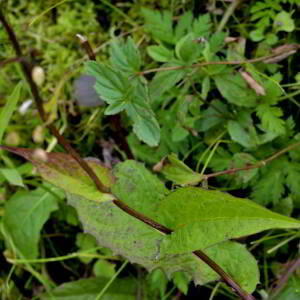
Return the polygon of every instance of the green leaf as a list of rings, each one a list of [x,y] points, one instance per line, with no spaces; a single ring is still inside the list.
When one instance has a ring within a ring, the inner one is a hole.
[[[201,181],[203,180],[203,175],[200,174],[195,172],[186,165],[181,161],[179,160],[175,154],[171,154],[166,158],[168,159],[163,162],[163,167],[161,171],[160,171],[166,178],[167,179],[177,184],[197,184]]]
[[[117,102],[121,103],[126,100],[126,98],[130,90],[130,86],[128,78],[121,73],[117,71],[106,65],[97,63],[93,61],[89,61],[85,63],[85,73],[89,75],[94,76],[96,79],[95,89],[99,96],[109,104],[113,104]]]
[[[127,111],[128,115],[133,122],[133,130],[134,132],[140,140],[146,143],[150,146],[153,147],[158,145],[160,138],[160,127],[150,106],[146,89],[143,85],[139,83],[135,88],[134,93],[127,106]]]
[[[193,20],[193,14],[189,9],[188,11],[181,15],[177,25],[175,28],[175,41],[177,41],[179,40],[189,32],[190,32]]]
[[[102,259],[98,259],[94,265],[93,267],[93,271],[95,275],[100,277],[100,276],[108,278],[110,278],[115,275],[116,271],[115,269],[116,265],[107,261]]]
[[[193,23],[192,30],[196,37],[200,37],[207,38],[209,35],[212,29],[213,23],[212,25],[211,19],[209,14],[203,14],[205,15],[200,15]]]
[[[168,49],[162,45],[160,44],[161,45],[156,45],[148,46],[147,48],[147,52],[149,56],[153,59],[158,62],[167,62],[173,59],[173,51]]]
[[[205,132],[217,125],[221,127],[225,120],[228,113],[228,111],[226,105],[224,104],[219,100],[212,100],[209,107],[205,110],[201,111],[201,119],[199,119],[196,123],[196,129],[202,132]]]
[[[207,76],[203,79],[202,83],[201,96],[204,100],[206,100],[208,93],[210,90],[210,78],[211,77]]]
[[[256,107],[256,112],[257,116],[261,119],[262,125],[262,126],[266,131],[270,131],[276,134],[281,135],[285,134],[285,121],[279,118],[283,116],[283,114],[282,110],[278,107],[270,106],[265,104],[261,104]]]
[[[177,58],[187,63],[191,63],[195,61],[200,55],[202,50],[203,50],[203,45],[195,42],[195,36],[192,32],[184,36],[176,43],[175,51]]]
[[[249,200],[234,197],[226,193],[215,191],[211,191],[199,188],[189,187],[178,189],[167,196],[160,205],[158,213],[159,219],[166,226],[174,230],[172,234],[164,237],[161,247],[161,254],[169,253],[178,254],[201,249],[205,249],[220,242],[231,239],[253,234],[265,230],[273,228],[300,228],[300,221],[277,214],[262,207]]]
[[[220,278],[210,267],[192,254],[177,255],[167,254],[162,258],[160,245],[164,236],[154,229],[125,213],[111,202],[106,202],[100,203],[88,201],[85,198],[68,194],[68,200],[77,210],[85,231],[94,235],[100,245],[110,248],[114,254],[119,254],[128,259],[133,263],[137,263],[149,270],[160,268],[169,276],[173,273],[179,271],[187,272],[197,284],[203,284]],[[132,208],[154,219],[157,218],[157,209],[159,204],[168,192],[163,183],[154,176],[141,164],[134,161],[126,161],[123,163],[118,164],[114,173],[117,179],[116,184],[112,187],[114,194]],[[222,243],[206,250],[206,254],[224,266],[225,271],[230,273],[247,291],[252,292],[257,282],[254,285],[252,280],[257,277],[245,278],[245,274],[251,274],[257,272],[257,266],[255,261],[250,254],[246,251],[245,247],[238,244],[229,242],[230,243]],[[243,257],[240,261],[236,259],[232,260],[230,253],[234,253],[234,257]]]
[[[157,72],[149,85],[149,90],[151,101],[154,101],[171,88],[176,85],[176,83],[182,79],[186,73],[186,70],[182,69],[177,69],[179,70],[170,70],[166,71],[162,70]],[[171,63],[167,63],[161,66],[161,68],[177,67],[184,66],[181,62],[173,62]]]
[[[251,123],[252,123],[252,121],[247,123],[241,123],[237,121],[233,121],[231,120],[229,121],[228,122],[228,131],[232,140],[235,141],[243,146],[247,148],[252,148],[256,147],[258,143],[255,131],[255,129]]]
[[[139,51],[131,37],[129,37],[126,43],[121,43],[118,41],[116,41],[111,44],[110,51],[110,59],[112,67],[123,72],[127,73],[131,75],[136,72],[140,71],[141,63],[141,57]]]
[[[10,242],[12,249],[17,249],[17,253],[21,258],[30,259],[34,259],[38,257],[38,245],[40,238],[40,231],[52,212],[58,209],[57,198],[51,193],[41,188],[39,188],[33,191],[19,191],[12,196],[6,203],[5,208],[5,214],[3,218],[3,222],[5,234],[9,235],[8,241]],[[56,192],[58,189],[53,187],[49,187],[52,192]]]
[[[251,198],[255,200],[258,203],[262,205],[267,205],[268,203],[272,203],[276,204],[284,193],[284,175],[279,168],[275,168],[269,167],[267,172],[263,174],[262,178],[258,182],[254,184],[253,188],[253,192],[251,194]]]
[[[294,207],[293,204],[293,199],[291,197],[288,197],[281,199],[279,202],[274,205],[274,207],[273,211],[274,211],[287,216],[291,216]]]
[[[62,153],[44,153],[46,157],[40,157],[35,154],[35,150],[31,149],[10,147],[6,146],[0,146],[4,149],[21,156],[33,163],[38,170],[40,174],[44,179],[68,192],[71,192],[78,195],[81,195],[90,200],[97,201],[109,201],[115,198],[113,195],[106,193],[102,193],[98,191],[94,183],[72,156]],[[94,160],[89,160],[87,162],[105,186],[110,187],[114,182],[114,178],[109,169],[103,166]]]
[[[3,135],[9,123],[11,117],[13,113],[20,98],[21,89],[23,85],[24,84],[20,81],[15,87],[12,93],[8,98],[5,105],[1,110],[0,117],[0,145],[2,142]]]
[[[173,44],[172,43],[174,42],[173,38],[172,17],[172,13],[169,11],[165,11],[161,12],[157,10],[152,10],[145,8],[141,8],[141,12],[144,17],[145,21],[145,30],[152,34],[153,38],[162,41]]]
[[[289,13],[285,11],[281,11],[281,12],[277,14],[274,20],[273,26],[276,31],[277,32],[281,31],[290,32],[294,31],[295,27],[294,21]]]
[[[223,32],[217,32],[212,35],[207,43],[206,42],[205,48],[203,52],[204,58],[205,56],[206,61],[212,61],[213,58],[216,53],[222,49],[225,44],[225,33]]]
[[[226,73],[221,75],[217,75],[213,77],[218,89],[224,98],[230,103],[234,104],[238,106],[249,107],[255,107],[257,104],[257,96],[253,90],[249,88],[244,80],[239,73],[235,75],[231,73]]]
[[[189,131],[181,126],[179,125],[181,124],[176,124],[176,125],[172,130],[172,135],[171,137],[172,141],[177,142],[179,142],[183,140],[189,135]]]
[[[149,286],[149,291],[153,296],[156,295],[157,295],[156,299],[158,296],[157,294],[159,294],[159,298],[162,299],[164,296],[165,295],[168,283],[168,279],[162,269],[156,269],[147,276],[148,278],[147,282]]]
[[[84,251],[92,249],[96,247],[97,245],[97,243],[95,237],[89,234],[83,233],[78,233],[76,236],[76,245],[79,249],[79,251]],[[81,261],[86,264],[91,262],[93,259],[93,257],[89,257],[79,256],[80,261]],[[89,252],[89,254],[95,254],[98,252],[94,251],[93,252]]]
[[[140,81],[136,81],[134,85],[130,85],[128,78],[122,74],[113,70],[109,67],[93,62],[88,62],[86,65],[86,70],[89,75],[95,76],[96,80],[95,88],[100,97],[102,98],[110,104],[105,111],[106,114],[115,114],[120,112],[126,108],[129,117],[133,122],[133,130],[139,139],[151,146],[157,146],[160,139],[160,130],[159,125],[151,108],[149,103],[148,94],[144,85]]]
[[[249,35],[250,37],[253,42],[257,42],[261,41],[265,38],[264,33],[264,32],[263,28],[258,28],[258,29],[251,31]]]
[[[188,289],[189,279],[185,273],[181,272],[177,272],[173,274],[172,277],[174,284],[184,295],[187,295],[188,291]]]
[[[102,277],[95,277],[97,278],[92,278],[77,280],[78,281],[64,283],[58,287],[51,291],[51,295],[42,295],[42,299],[49,299],[62,300],[95,300],[97,296],[105,287],[109,280],[108,278]],[[136,298],[137,287],[135,281],[131,279],[115,279],[110,285],[106,292],[101,298],[101,300],[135,300]]]
[[[2,168],[1,167],[0,172],[9,183],[13,185],[24,187],[24,186],[23,182],[22,177],[19,173],[17,169],[12,169]]]
[[[284,170],[284,172],[286,175],[286,183],[292,194],[293,195],[300,198],[300,164],[294,161],[292,162],[286,162]]]

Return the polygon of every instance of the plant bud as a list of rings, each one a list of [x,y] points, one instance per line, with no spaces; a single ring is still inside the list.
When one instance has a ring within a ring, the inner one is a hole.
[[[45,79],[44,69],[43,68],[39,66],[35,66],[32,71],[32,78],[33,80],[37,86],[41,86],[43,83]]]
[[[33,132],[32,137],[33,141],[38,144],[43,142],[44,140],[44,127],[40,125],[36,127]]]

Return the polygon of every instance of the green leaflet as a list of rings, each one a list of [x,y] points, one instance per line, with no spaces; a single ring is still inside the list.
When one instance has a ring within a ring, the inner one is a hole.
[[[225,74],[213,76],[218,89],[224,98],[230,103],[234,104],[238,106],[249,107],[255,107],[257,103],[257,96],[254,91],[247,86],[247,84],[240,74],[225,73]]]
[[[158,62],[167,62],[175,58],[172,50],[170,50],[162,45],[161,44],[159,45],[152,45],[147,47],[147,52],[150,57],[154,60]]]
[[[142,7],[141,12],[144,17],[145,21],[145,30],[151,33],[154,38],[168,43],[172,43],[174,42],[173,38],[172,19],[172,13],[169,11],[163,11],[162,13],[159,11],[152,10],[147,8],[143,8]]]
[[[40,237],[40,232],[44,224],[48,219],[51,213],[52,212],[58,209],[57,200],[53,194],[41,188],[39,188],[33,191],[20,191],[14,194],[5,205],[5,214],[3,218],[4,234],[9,236],[8,240],[10,241],[12,250],[16,248],[18,256],[27,259],[34,259],[38,257],[38,244]],[[50,188],[52,192],[59,192],[57,188],[51,187]]]
[[[40,174],[44,179],[68,192],[83,196],[87,199],[95,201],[108,201],[114,199],[113,195],[106,193],[100,193],[97,189],[94,183],[74,158],[68,154],[60,153],[44,153],[46,157],[40,157],[36,154],[34,149],[19,148],[4,146],[0,147],[21,156],[30,161],[36,166]],[[114,178],[109,169],[103,166],[97,162],[92,160],[87,161],[87,162],[105,186],[109,187],[114,183]]]
[[[280,107],[273,107],[266,104],[261,104],[256,107],[256,112],[258,117],[261,119],[262,123],[262,127],[267,131],[269,131],[279,135],[285,134],[285,121],[279,118],[283,116],[283,113]]]
[[[124,110],[126,110],[130,118],[133,122],[133,129],[139,139],[151,146],[157,146],[160,139],[160,127],[150,106],[148,94],[146,88],[139,80],[130,82],[125,75],[105,65],[90,61],[85,66],[87,74],[95,77],[96,81],[95,88],[100,97],[106,101],[109,105],[105,112],[108,115],[116,114]],[[130,70],[130,65],[126,65],[127,61],[126,58],[129,59],[124,53],[120,52],[120,47],[112,51],[118,51],[114,59],[114,63],[121,66],[126,69],[128,67]],[[127,42],[129,46],[125,49],[129,48],[128,52],[132,51],[132,42]]]
[[[151,100],[152,101],[154,101],[161,96],[164,92],[168,90],[172,87],[179,81],[184,77],[187,72],[188,71],[183,69],[179,69],[177,70],[172,70],[164,71],[164,70],[157,72],[149,85],[149,92]],[[167,63],[161,66],[161,68],[178,67],[184,66],[184,63],[179,61],[175,61],[177,62]]]
[[[122,43],[116,42],[112,43],[110,50],[110,58],[111,64],[114,69],[119,70],[128,74],[131,75],[135,72],[139,72],[142,63],[140,54],[134,42],[131,38],[128,38],[126,43]]]
[[[138,263],[149,270],[160,268],[169,276],[173,273],[179,271],[187,272],[197,284],[202,284],[219,279],[218,275],[207,265],[192,254],[175,255],[167,253],[161,254],[161,242],[164,237],[161,233],[122,211],[111,202],[100,203],[89,201],[82,197],[76,196],[68,193],[68,202],[75,207],[85,230],[95,236],[101,246],[110,248],[114,254],[120,254],[133,263]],[[130,160],[117,165],[114,174],[117,178],[116,183],[112,188],[115,195],[134,209],[152,218],[157,220],[158,206],[168,192],[163,183],[150,173],[142,164]],[[249,292],[253,291],[257,283],[257,266],[254,259],[244,246],[231,242],[225,242],[209,248],[205,252],[228,272]]]
[[[65,283],[54,289],[51,293],[56,300],[95,300],[97,296],[102,290],[105,286],[110,278],[100,277],[93,278],[83,279],[72,282]],[[135,300],[136,298],[137,288],[136,281],[129,279],[115,279],[111,284],[107,291],[101,298],[101,300]],[[54,298],[45,294],[40,298],[44,300],[48,299],[50,300]]]
[[[88,61],[85,65],[85,73],[88,75],[94,76],[96,79],[95,89],[99,96],[109,104],[113,104],[116,102],[121,102],[126,100],[126,98],[130,91],[131,86],[127,77],[126,77],[120,72],[106,65],[97,63],[93,61]]]
[[[285,11],[281,11],[281,12],[277,14],[274,20],[273,26],[276,31],[276,32],[283,31],[288,32],[292,32],[295,28],[294,20],[292,19],[290,14],[289,13]]]
[[[166,179],[171,181],[177,184],[197,184],[203,180],[203,175],[200,174],[195,172],[186,165],[181,161],[179,160],[175,154],[170,154],[172,155],[168,155],[167,160],[163,162],[163,167],[161,171],[160,171],[166,178]]]
[[[226,193],[215,191],[211,191],[199,188],[188,187],[179,189],[168,195],[161,204],[158,213],[160,222],[175,231],[170,235],[165,237],[161,247],[161,251],[162,255],[173,253],[177,254],[206,248],[221,242],[227,240],[253,234],[261,231],[273,228],[300,228],[300,221],[277,214],[260,206],[249,200],[234,197]]]
[[[17,169],[0,168],[0,179],[2,176],[12,185],[14,185],[24,187],[22,176],[20,174]]]

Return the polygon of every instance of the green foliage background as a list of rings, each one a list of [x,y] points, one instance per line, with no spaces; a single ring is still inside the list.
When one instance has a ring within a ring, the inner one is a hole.
[[[203,175],[258,163],[292,144],[299,142],[300,73],[297,67],[297,54],[300,1],[238,1],[239,5],[218,1],[141,1],[66,1],[57,6],[57,16],[47,8],[58,2],[37,0],[28,2],[7,0],[1,3],[2,10],[15,32],[26,54],[44,69],[45,80],[40,87],[41,96],[46,102],[44,106],[50,121],[68,138],[83,157],[92,156],[104,159],[103,141],[111,143],[110,161],[127,159],[128,153],[120,135],[125,137],[133,157],[149,169],[173,152],[158,175],[161,187],[165,183],[170,188],[192,184],[228,192],[235,196],[247,198],[282,215],[299,218],[300,206],[300,147],[294,148],[257,169],[222,175],[205,181]],[[1,232],[0,236],[1,260],[5,266],[1,272],[1,291],[6,299],[23,299],[27,293],[36,298],[73,299],[101,299],[135,299],[136,290],[146,299],[167,299],[179,294],[181,300],[196,292],[210,297],[211,289],[215,289],[217,299],[227,299],[236,297],[226,286],[209,283],[196,289],[190,282],[190,276],[180,271],[167,278],[159,268],[150,273],[138,265],[130,266],[115,252],[99,246],[93,236],[83,233],[83,208],[76,197],[70,197],[67,203],[63,191],[43,181],[28,162],[0,150]],[[40,148],[61,152],[62,148],[41,123],[34,104],[23,115],[19,109],[22,103],[32,97],[19,63],[0,65],[0,144],[30,148]],[[299,232],[295,229],[273,230],[241,240],[258,261],[261,277],[255,295],[258,299],[266,294],[276,299],[299,296],[299,271],[294,272],[281,293],[275,295],[273,283],[286,272],[288,263],[293,264],[299,259]],[[73,81],[82,73],[96,77],[95,90],[106,105],[93,108],[77,106],[75,98]],[[0,61],[16,56],[4,29],[0,27]],[[75,34],[85,35],[97,53],[97,62],[86,62],[84,51]],[[257,63],[217,64],[229,61],[242,61],[275,55],[274,49],[280,46],[287,46],[271,63],[263,59]],[[160,217],[174,223],[163,212],[177,209],[171,205],[168,209],[161,209]],[[256,89],[242,77],[245,72],[256,82]],[[136,73],[155,68],[155,72],[137,76]],[[186,226],[184,230],[191,230],[195,237],[198,228]],[[112,115],[118,115],[121,128],[117,126]],[[197,68],[187,66],[215,61]],[[88,215],[96,208],[92,203],[88,211]],[[117,272],[123,265],[125,269],[119,277]],[[51,258],[54,262],[52,268],[46,260]],[[176,236],[168,242],[177,244]],[[146,229],[145,235],[156,234]],[[20,259],[14,265],[10,259]],[[117,295],[114,286],[121,288]],[[97,235],[92,228],[87,230]]]

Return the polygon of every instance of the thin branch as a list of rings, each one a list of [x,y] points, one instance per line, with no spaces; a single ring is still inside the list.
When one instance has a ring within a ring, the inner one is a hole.
[[[21,57],[13,57],[15,58],[11,58],[1,61],[0,62],[0,67],[1,67],[7,64],[12,63],[19,62],[25,58]]]
[[[203,252],[200,250],[192,252],[198,257],[212,268],[223,280],[231,288],[244,300],[255,300],[252,295],[249,294],[240,287],[226,272]],[[59,133],[56,128],[51,125],[48,125],[53,134],[64,147],[87,173],[94,182],[97,188],[101,192],[107,192],[107,188],[103,185],[95,173],[88,165],[70,145]],[[113,201],[113,203],[125,212],[155,229],[165,234],[171,234],[173,231],[138,212],[128,206],[123,202],[118,199]],[[27,78],[29,84],[41,118],[46,123],[46,115],[42,104],[42,100],[39,95],[37,87],[33,81],[31,75],[32,66],[25,61],[21,61],[22,66]],[[0,20],[3,24],[6,30],[18,56],[23,56],[18,42],[14,33],[6,21],[0,9]]]
[[[273,54],[266,56],[246,60],[236,61],[215,61],[198,63],[190,65],[179,66],[167,67],[155,68],[135,73],[136,77],[137,76],[143,75],[155,72],[167,71],[178,70],[186,69],[191,68],[189,69],[197,68],[210,65],[241,65],[251,63],[263,62],[264,61],[273,58],[278,57],[278,53],[274,54],[273,52]]]
[[[238,168],[234,168],[223,171],[217,172],[210,174],[204,175],[205,179],[206,180],[210,178],[215,177],[222,175],[230,174],[234,174],[237,172],[244,171],[256,168],[259,168],[266,165],[266,164],[270,162],[289,151],[299,146],[300,146],[300,142],[295,143],[285,148],[274,154],[268,158],[260,161],[255,164],[251,165],[248,165],[244,167]]]

